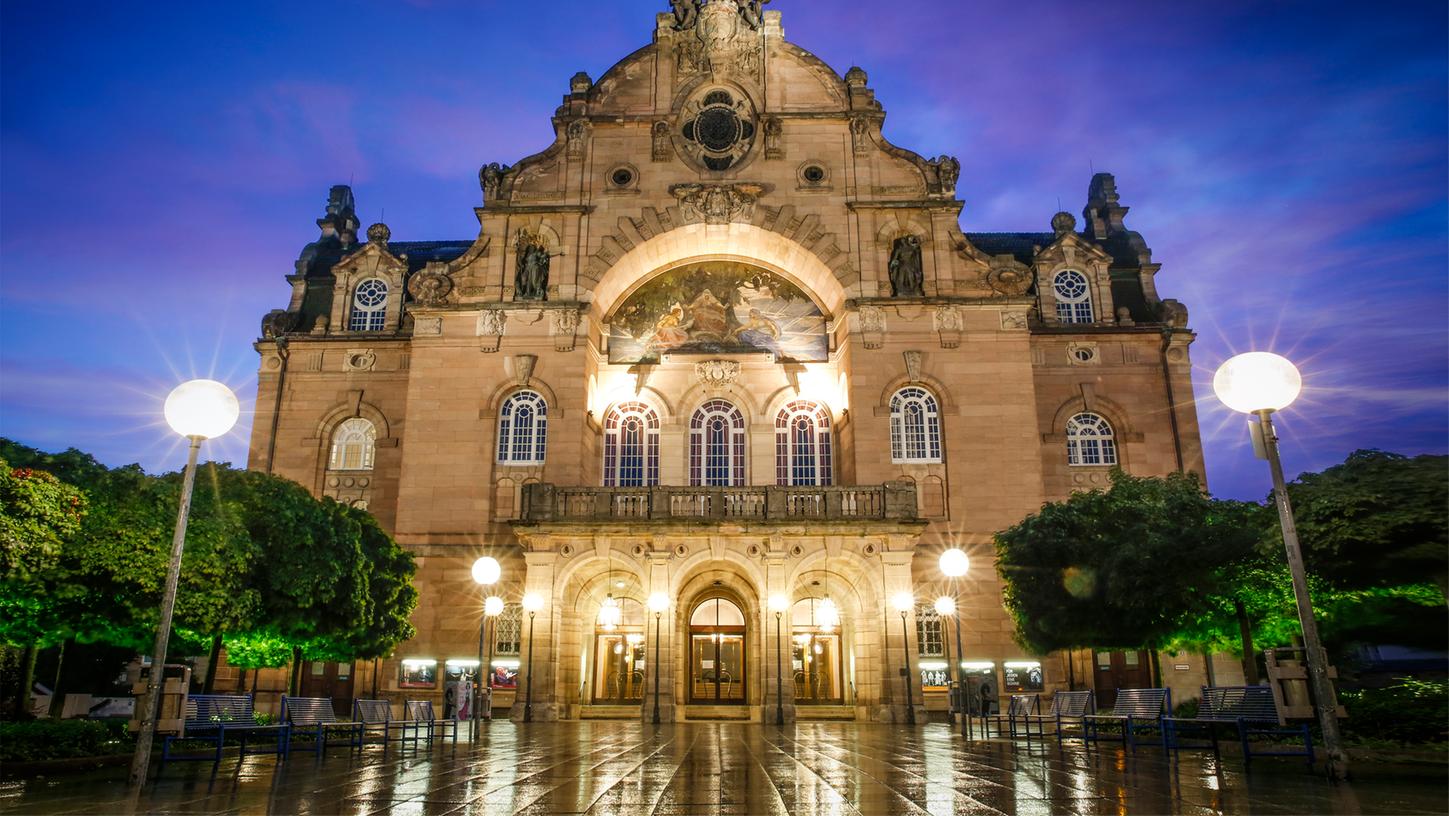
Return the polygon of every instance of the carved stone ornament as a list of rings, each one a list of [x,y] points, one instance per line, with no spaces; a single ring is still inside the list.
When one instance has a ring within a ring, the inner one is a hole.
[[[368,349],[350,349],[343,357],[343,371],[348,372],[363,372],[372,371],[375,367],[377,360],[376,353]]]
[[[572,351],[576,343],[576,331],[580,321],[579,314],[576,309],[553,309],[549,313],[551,321],[551,329],[554,337],[556,351]]]
[[[870,122],[864,115],[851,118],[850,127],[854,154],[858,156],[868,155],[871,147]]]
[[[711,185],[689,184],[672,186],[669,191],[680,203],[681,211],[688,221],[703,221],[708,224],[725,224],[735,221],[747,221],[752,217],[755,205],[765,189],[761,184],[743,184]]]
[[[446,270],[446,264],[439,262],[431,262],[422,270],[412,276],[407,285],[408,291],[416,303],[423,306],[435,306],[445,303],[453,288],[453,282]]]
[[[516,270],[514,299],[522,301],[530,300],[547,301],[549,283],[550,257],[546,242],[542,236],[526,230],[521,230],[518,234],[516,244]]]
[[[1131,312],[1129,308],[1125,306],[1117,307],[1116,313],[1118,326],[1130,327],[1135,325],[1135,321],[1131,318]]]
[[[782,146],[783,130],[783,122],[777,117],[769,117],[764,121],[765,143],[765,159],[771,160],[783,159],[784,153]]]
[[[954,306],[946,305],[937,308],[933,316],[936,330],[939,334],[941,346],[948,349],[953,349],[959,347],[962,327],[962,318],[959,309]]]
[[[985,274],[985,284],[1000,296],[1018,297],[1024,295],[1030,288],[1034,278],[1030,269],[1014,259],[993,259],[990,267]]]
[[[903,352],[903,356],[906,368],[908,381],[913,382],[920,382],[922,373],[923,353],[917,350],[908,350]]]
[[[956,158],[946,155],[942,155],[930,162],[936,172],[939,192],[947,195],[954,194],[960,174],[960,163]]]
[[[481,167],[479,174],[480,186],[484,195],[485,203],[490,203],[500,199],[504,177],[511,170],[510,166],[494,162]]]
[[[1172,328],[1186,328],[1189,320],[1189,315],[1187,307],[1176,299],[1164,299],[1159,306],[1159,313],[1161,322]]]
[[[864,347],[868,349],[876,349],[881,347],[886,327],[885,315],[883,310],[878,307],[866,305],[859,308],[859,319]]]
[[[1075,217],[1070,213],[1063,211],[1055,214],[1052,218],[1050,223],[1054,234],[1059,238],[1064,235],[1075,231],[1077,222]]]
[[[537,355],[524,354],[512,357],[515,379],[520,386],[527,386],[533,374],[537,361]]]
[[[652,162],[667,162],[671,160],[672,148],[669,122],[664,121],[655,122],[652,128]]]
[[[586,120],[576,120],[567,124],[566,133],[567,150],[569,158],[576,159],[581,158],[584,154],[590,126]]]
[[[683,106],[679,116],[681,143],[685,153],[691,160],[711,171],[725,171],[735,166],[745,158],[755,142],[757,117],[752,103],[747,97],[730,88],[709,85],[696,92],[695,96]]]
[[[710,388],[722,388],[735,382],[740,373],[741,367],[739,362],[728,360],[711,360],[697,363],[695,367],[696,376],[699,382]]]
[[[915,235],[907,235],[898,238],[893,242],[891,256],[888,264],[889,278],[893,297],[920,297],[924,295],[923,287],[922,246],[920,238]]]
[[[1004,311],[1000,313],[1001,315],[1001,326],[1003,330],[1015,331],[1026,330],[1028,327],[1028,318],[1026,312],[1016,311]]]
[[[496,352],[498,349],[506,329],[507,316],[505,312],[494,310],[488,310],[481,313],[477,322],[477,332],[482,350],[487,353]]]
[[[415,319],[413,329],[413,335],[416,337],[429,336],[442,336],[443,322],[441,317],[432,316],[434,317],[420,317]]]
[[[272,340],[295,330],[298,325],[300,314],[279,309],[269,312],[263,319],[261,325],[261,335],[263,339]]]
[[[378,222],[369,227],[366,234],[370,243],[376,244],[385,249],[391,237],[390,229],[386,224]]]

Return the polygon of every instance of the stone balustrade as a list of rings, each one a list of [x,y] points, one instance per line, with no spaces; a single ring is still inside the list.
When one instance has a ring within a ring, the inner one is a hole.
[[[768,521],[913,520],[918,517],[915,484],[903,481],[866,486],[822,486],[800,487],[768,486],[728,487],[569,487],[543,483],[524,485],[520,522],[582,522],[608,520],[637,522],[660,521]]]

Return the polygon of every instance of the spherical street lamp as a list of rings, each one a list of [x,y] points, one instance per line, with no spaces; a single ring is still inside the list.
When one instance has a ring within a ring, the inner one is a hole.
[[[479,735],[480,710],[484,701],[484,689],[488,688],[486,718],[491,720],[491,666],[493,645],[489,643],[489,659],[487,665],[483,661],[485,640],[489,641],[489,619],[501,614],[503,608],[501,598],[487,597],[484,603],[484,616],[480,624],[480,632],[478,644],[478,665],[470,722],[472,738],[476,739]],[[495,557],[484,556],[475,560],[471,567],[471,576],[475,583],[482,587],[491,587],[501,579],[501,565]],[[496,612],[490,612],[490,605],[496,600]],[[489,676],[488,684],[484,685],[483,679],[485,671]]]
[[[775,594],[769,597],[768,603],[770,610],[774,612],[776,623],[776,640],[777,666],[776,689],[776,726],[783,726],[785,722],[783,707],[783,671],[781,629],[782,616],[789,607],[789,600],[785,595]]]
[[[497,596],[491,596],[485,599],[484,612],[488,617],[496,617],[502,614],[504,610],[505,604],[502,598]]]
[[[486,556],[478,559],[472,565],[471,572],[473,580],[481,586],[492,586],[500,580],[501,574],[501,565],[495,558]]]
[[[162,603],[142,716],[130,773],[130,783],[136,787],[144,786],[149,770],[150,757],[164,676],[164,667],[173,617],[195,472],[201,442],[224,435],[231,430],[239,417],[240,407],[236,397],[227,386],[214,380],[199,379],[180,384],[167,397],[162,411],[168,424],[176,433],[190,440]]]
[[[663,667],[660,658],[662,614],[668,609],[670,601],[668,595],[662,592],[657,592],[650,595],[647,602],[648,607],[656,616],[654,667],[654,698],[652,716],[652,722],[657,725],[661,722],[660,699],[660,684]]]
[[[906,712],[908,724],[915,725],[916,721],[912,690],[912,679],[910,675],[909,642],[907,622],[907,616],[914,606],[914,597],[908,592],[900,592],[893,596],[892,602],[900,614],[902,624],[903,644],[903,664],[901,670],[901,674],[906,693],[907,701]]]
[[[522,606],[529,616],[529,644],[527,657],[526,678],[526,698],[523,722],[532,722],[532,680],[534,629],[534,622],[536,614],[543,609],[545,602],[543,596],[537,593],[526,593],[522,600]]]
[[[1256,415],[1263,445],[1262,454],[1269,462],[1284,544],[1303,636],[1309,675],[1328,760],[1329,773],[1336,778],[1345,778],[1347,771],[1347,757],[1342,748],[1336,713],[1335,696],[1322,649],[1279,451],[1278,441],[1272,421],[1272,414],[1291,405],[1301,393],[1302,378],[1296,367],[1283,356],[1265,352],[1249,352],[1229,359],[1215,372],[1213,387],[1220,400],[1232,410]]]
[[[956,679],[957,704],[962,714],[962,736],[968,739],[974,739],[967,696],[968,691],[961,664],[964,659],[961,635],[961,619],[956,617],[955,638],[958,661],[953,669]],[[957,579],[962,578],[969,572],[970,560],[965,552],[957,548],[950,548],[943,552],[939,558],[939,567],[942,573],[953,582]],[[954,615],[956,605],[954,599],[943,597],[937,601],[937,610],[943,617],[943,627],[948,613],[940,613],[940,605],[944,600],[950,603],[951,611],[950,615]]]
[[[954,599],[948,596],[940,596],[934,603],[934,609],[939,616],[946,617],[954,615],[956,609],[956,605]]]

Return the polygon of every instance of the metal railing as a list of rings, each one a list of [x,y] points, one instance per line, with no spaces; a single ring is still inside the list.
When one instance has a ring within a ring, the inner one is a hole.
[[[782,486],[720,487],[563,487],[545,483],[525,484],[520,519],[525,522],[610,520],[670,521],[687,520],[842,520],[859,519],[914,520],[916,516],[915,486],[909,482],[889,482],[882,485],[786,487]]]

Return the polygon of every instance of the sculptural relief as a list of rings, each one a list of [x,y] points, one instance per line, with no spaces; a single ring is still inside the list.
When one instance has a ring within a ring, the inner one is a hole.
[[[547,300],[549,284],[550,258],[548,249],[541,236],[525,231],[519,233],[516,248],[516,273],[514,295],[515,300]]]
[[[764,191],[764,186],[754,184],[705,185],[689,184],[672,186],[669,191],[680,201],[681,211],[689,221],[703,221],[708,224],[726,224],[736,220],[745,221],[752,216],[755,204]]]
[[[501,191],[504,178],[511,168],[507,165],[494,162],[483,166],[479,173],[480,186],[484,194],[485,203],[496,201],[501,197]]]
[[[453,289],[453,281],[447,273],[447,265],[440,262],[432,262],[410,278],[407,285],[408,291],[416,303],[423,306],[433,306],[443,304]]]
[[[960,176],[960,163],[955,157],[943,155],[930,162],[937,174],[940,192],[944,194],[952,194],[955,190]]]
[[[920,297],[924,295],[923,286],[922,250],[920,237],[913,235],[907,235],[896,239],[893,244],[889,265],[889,276],[893,297]]]

